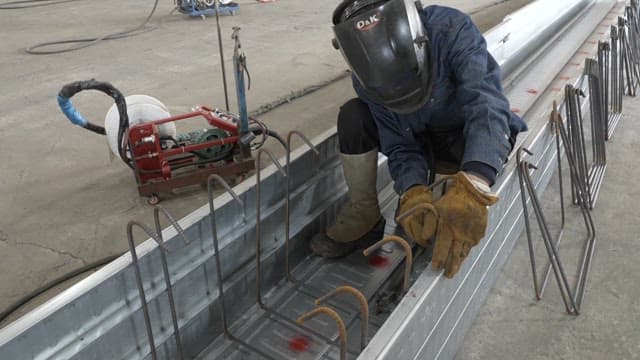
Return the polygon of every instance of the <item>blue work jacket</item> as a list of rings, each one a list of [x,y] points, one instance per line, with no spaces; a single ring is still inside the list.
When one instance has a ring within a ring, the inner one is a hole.
[[[421,109],[411,114],[397,114],[368,98],[358,81],[354,78],[353,83],[357,94],[370,108],[378,129],[381,151],[387,156],[390,173],[395,182],[395,191],[401,194],[414,185],[427,184],[428,165],[423,150],[424,144],[420,144],[415,135],[427,131],[461,129],[465,139],[465,148],[460,169],[479,173],[493,183],[497,174],[502,168],[512,148],[510,141],[520,132],[528,129],[524,121],[512,112],[508,101],[502,91],[500,69],[494,58],[487,51],[486,42],[482,34],[467,15],[455,9],[438,6],[428,6],[420,11],[421,18],[430,39],[433,63],[433,88],[431,98]]]

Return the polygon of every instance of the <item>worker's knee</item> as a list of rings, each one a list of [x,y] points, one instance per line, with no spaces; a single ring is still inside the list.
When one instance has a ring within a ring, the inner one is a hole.
[[[346,102],[340,109],[338,116],[337,126],[341,152],[347,154],[362,154],[377,148],[379,143],[377,128],[371,112],[366,104],[357,97]]]

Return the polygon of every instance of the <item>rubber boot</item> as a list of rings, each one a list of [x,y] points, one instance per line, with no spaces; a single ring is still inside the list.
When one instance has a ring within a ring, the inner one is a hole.
[[[364,248],[382,239],[384,235],[385,219],[381,216],[376,187],[377,175],[378,149],[366,153],[355,155],[340,154],[342,162],[344,176],[347,184],[349,201],[340,211],[334,224],[327,229],[325,233],[319,234],[312,238],[310,245],[314,253],[325,258],[338,258],[346,256],[358,248]]]

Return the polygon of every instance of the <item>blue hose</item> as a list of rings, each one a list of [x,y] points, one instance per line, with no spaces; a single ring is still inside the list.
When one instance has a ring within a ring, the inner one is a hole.
[[[70,99],[61,95],[57,95],[57,100],[61,110],[70,121],[74,124],[83,127],[87,126],[88,122],[77,110],[74,106]]]

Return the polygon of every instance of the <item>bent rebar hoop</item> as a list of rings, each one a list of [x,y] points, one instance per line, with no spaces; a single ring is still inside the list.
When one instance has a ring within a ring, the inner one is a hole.
[[[275,358],[245,341],[235,336],[229,329],[225,302],[223,278],[218,239],[215,213],[213,189],[213,183],[217,182],[225,188],[225,189],[242,208],[244,213],[244,203],[223,178],[216,174],[212,174],[208,178],[207,182],[208,196],[210,211],[210,223],[213,241],[215,266],[216,270],[218,290],[219,291],[221,318],[222,317],[224,337],[245,347],[251,351],[267,359],[276,360]]]
[[[137,227],[140,229],[155,241],[161,249],[161,252],[166,251],[166,247],[156,234],[149,228],[145,225],[136,221],[130,221],[127,225],[127,235],[129,247],[135,274],[136,281],[142,308],[151,355],[153,360],[158,360],[157,353],[150,318],[145,292],[135,245],[133,234],[133,228]]]
[[[261,259],[261,172],[261,165],[262,155],[265,153],[272,163],[276,166],[278,170],[284,177],[289,177],[280,163],[276,160],[272,153],[265,149],[259,149],[256,159],[256,246],[256,302],[260,308],[269,314],[280,320],[291,328],[305,331],[322,340],[330,344],[334,342],[332,339],[305,325],[280,313],[270,307],[263,301],[261,287],[262,282]]]
[[[536,297],[540,300],[549,274],[545,275],[543,286],[539,287],[532,239],[531,226],[529,221],[526,194],[529,196],[541,233],[542,238],[564,302],[567,312],[576,316],[580,314],[591,264],[594,252],[596,239],[595,225],[591,216],[584,180],[580,176],[579,170],[575,160],[573,150],[561,116],[557,109],[557,104],[554,102],[550,120],[555,132],[557,152],[558,169],[561,171],[562,162],[561,158],[560,143],[562,141],[570,172],[570,176],[580,198],[578,203],[585,225],[587,233],[582,258],[579,264],[577,281],[573,290],[567,279],[558,251],[559,243],[561,239],[560,235],[554,241],[545,218],[543,210],[530,174],[530,169],[536,169],[535,165],[523,160],[524,153],[533,154],[525,148],[520,148],[517,153],[518,169],[526,231],[528,242]],[[559,172],[559,178],[561,198],[561,206],[564,207],[562,185],[562,176]],[[564,215],[562,228],[564,228]]]
[[[595,224],[591,215],[591,209],[587,204],[587,193],[584,187],[584,183],[577,181],[577,185],[580,191],[583,195],[580,208],[587,233],[585,240],[585,245],[584,252],[580,267],[577,284],[576,298],[577,310],[581,308],[584,296],[587,281],[594,253],[596,241],[596,231]],[[568,136],[561,117],[557,110],[555,102],[552,114],[551,121],[557,127],[556,137],[561,138],[564,145],[567,160],[572,177],[578,177],[574,158],[568,143]]]
[[[542,239],[548,255],[567,313],[577,315],[578,311],[577,307],[575,303],[573,293],[570,286],[556,246],[550,233],[549,228],[542,210],[542,206],[535,190],[535,186],[531,178],[529,170],[538,168],[534,165],[524,160],[521,160],[518,165],[519,176],[523,206],[523,212],[526,219],[528,218],[527,203],[525,193],[529,195],[532,207],[541,232]],[[530,252],[530,256],[532,260],[532,268],[535,275],[534,283],[537,299],[541,298],[540,290],[537,286],[537,277],[534,260],[535,256],[533,252],[533,241],[531,237],[530,223],[525,220],[525,225],[527,228],[527,233]],[[520,157],[522,152],[531,153],[525,149],[518,150]]]
[[[331,318],[336,322],[339,332],[340,344],[340,360],[347,360],[347,333],[345,324],[341,317],[333,310],[327,307],[321,306],[305,314],[298,318],[297,322],[301,325],[306,321],[315,317],[321,314],[325,314]]]
[[[380,241],[372,245],[368,249],[363,250],[363,254],[366,258],[374,251],[380,249],[384,245],[389,242],[393,242],[399,245],[404,251],[406,255],[405,264],[405,268],[403,282],[403,288],[402,286],[403,293],[407,291],[409,287],[409,282],[411,273],[413,266],[413,256],[412,249],[408,242],[399,236],[391,235],[386,236]]]
[[[285,268],[287,280],[293,283],[297,283],[297,281],[290,272],[289,253],[290,231],[290,211],[291,213],[290,205],[291,167],[291,142],[293,135],[297,135],[308,146],[318,157],[320,153],[310,140],[303,134],[300,131],[294,130],[288,133],[286,143],[286,167],[288,174],[286,178],[285,211]]]
[[[368,339],[369,310],[368,302],[364,294],[355,288],[351,286],[342,286],[335,289],[329,293],[316,300],[315,303],[318,306],[341,293],[347,294],[352,296],[359,302],[361,315],[362,319],[361,324],[361,342],[360,347],[363,351],[367,345]]]
[[[173,292],[168,265],[167,257],[165,252],[168,252],[168,248],[166,251],[160,251],[160,254],[164,277],[170,309],[174,331],[174,335],[180,359],[184,359],[184,355],[180,330],[179,327]],[[164,240],[162,234],[162,230],[160,222],[160,213],[162,213],[183,240],[186,246],[191,242],[186,236],[182,228],[175,219],[175,217],[166,209],[160,206],[156,206],[154,209],[154,220],[155,228],[159,243],[164,245]]]

